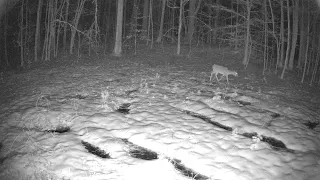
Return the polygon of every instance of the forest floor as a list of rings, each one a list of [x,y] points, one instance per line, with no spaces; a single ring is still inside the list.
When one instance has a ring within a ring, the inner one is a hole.
[[[45,179],[96,180],[100,179],[117,180],[181,180],[185,179],[210,180],[315,180],[320,179],[320,102],[319,88],[300,83],[296,74],[288,73],[283,81],[275,73],[267,72],[263,76],[261,69],[250,64],[246,71],[241,64],[241,54],[227,49],[195,49],[190,56],[176,56],[173,47],[139,50],[136,56],[126,52],[122,57],[102,57],[94,56],[82,58],[78,61],[68,57],[62,57],[49,63],[18,72],[3,72],[0,81],[0,179]],[[225,79],[209,81],[212,64],[218,64],[238,72],[238,77],[229,76],[230,85],[226,83]]]

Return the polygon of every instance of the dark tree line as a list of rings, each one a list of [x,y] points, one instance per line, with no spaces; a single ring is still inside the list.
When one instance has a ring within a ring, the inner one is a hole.
[[[269,71],[279,72],[283,78],[287,70],[297,70],[301,75],[301,82],[307,81],[311,84],[320,84],[319,71],[320,36],[318,32],[319,26],[319,11],[316,1],[294,0],[36,0],[16,0],[10,1],[0,0],[0,41],[0,64],[2,68],[13,67],[23,67],[28,64],[51,60],[61,54],[73,54],[79,57],[84,53],[91,55],[93,53],[108,53],[113,48],[113,55],[120,56],[126,47],[132,47],[134,54],[139,48],[139,43],[148,44],[152,49],[155,43],[170,44],[177,44],[177,54],[181,53],[181,44],[187,44],[190,50],[200,45],[213,47],[228,47],[243,53],[243,64],[245,68],[249,63],[259,63],[263,64],[262,72]]]

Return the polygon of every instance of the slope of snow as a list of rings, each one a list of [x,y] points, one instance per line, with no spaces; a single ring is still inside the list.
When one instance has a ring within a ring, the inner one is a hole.
[[[107,65],[65,67],[48,70],[36,70],[23,74],[9,77],[1,84],[3,91],[1,102],[0,151],[0,179],[110,179],[124,180],[141,179],[175,179],[256,180],[292,179],[293,180],[318,179],[320,170],[320,146],[319,125],[312,129],[305,125],[309,122],[315,122],[319,117],[318,112],[312,111],[313,115],[307,114],[311,111],[305,106],[293,105],[264,92],[260,93],[215,83],[208,83],[208,76],[211,72],[203,73],[186,71],[179,67],[163,67],[153,68],[140,64],[119,65],[111,63]],[[144,159],[136,157],[142,150],[158,154]],[[195,173],[188,177],[178,167],[184,167]],[[236,83],[236,79],[232,78],[232,83]]]

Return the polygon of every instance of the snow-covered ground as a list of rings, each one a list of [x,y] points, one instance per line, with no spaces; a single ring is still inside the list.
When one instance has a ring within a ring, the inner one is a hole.
[[[123,58],[102,63],[82,63],[52,68],[41,67],[15,74],[2,75],[0,81],[0,154],[0,179],[45,179],[96,180],[100,179],[117,180],[181,180],[185,179],[214,180],[320,180],[320,149],[319,104],[319,98],[303,96],[279,87],[255,90],[239,82],[249,77],[240,72],[238,77],[231,77],[229,86],[225,81],[209,83],[210,66],[203,67],[206,71],[198,70],[191,65],[173,65],[169,63],[161,65],[151,66],[135,60],[129,61]],[[261,82],[268,86],[267,80]]]

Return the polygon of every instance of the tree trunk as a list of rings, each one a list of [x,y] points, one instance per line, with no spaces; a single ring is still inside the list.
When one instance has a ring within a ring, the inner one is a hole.
[[[189,3],[189,10],[188,14],[189,18],[188,29],[188,39],[190,44],[191,44],[194,31],[195,21],[195,5],[197,0],[190,0]]]
[[[109,4],[107,4],[108,8],[107,10],[106,27],[107,27],[105,36],[106,38],[107,39],[109,37],[113,37],[114,35],[114,29],[112,23],[114,23],[111,12],[112,8],[112,1],[110,0],[106,2]],[[107,44],[107,40],[106,39],[105,43]]]
[[[77,8],[75,12],[76,12],[75,16],[73,20],[73,27],[71,30],[70,47],[69,52],[71,54],[73,54],[73,49],[75,37],[77,30],[80,17],[81,16],[84,5],[84,4],[86,0],[79,0]]]
[[[263,75],[264,75],[266,68],[267,70],[268,56],[268,21],[269,23],[268,17],[267,4],[267,0],[263,0],[263,5],[264,21],[264,47],[263,60],[264,64],[263,69]]]
[[[165,14],[166,0],[162,0],[162,10],[160,24],[159,32],[156,42],[159,43],[162,41],[163,31],[164,16]]]
[[[148,34],[147,32],[148,36],[147,34],[148,39],[147,44],[149,43],[149,39],[151,39],[151,50],[153,47],[153,38],[154,40],[153,35],[154,37],[153,30],[153,10],[152,8],[153,4],[153,0],[150,0],[149,9],[149,15],[148,30]]]
[[[46,58],[46,53],[48,48],[47,48],[49,32],[49,11],[50,7],[49,9],[49,3],[51,2],[47,1],[46,4],[45,8],[46,7],[45,13],[46,11],[44,23],[45,25],[44,30],[45,28],[45,36],[43,44],[42,53],[42,58],[40,59],[45,60]]]
[[[123,16],[123,4],[124,0],[118,0],[117,15],[117,20],[116,33],[115,46],[114,51],[114,55],[119,57],[120,55],[121,57],[122,47],[122,32]]]
[[[247,67],[247,66],[249,62],[249,55],[250,57],[249,52],[251,51],[250,48],[251,47],[250,44],[250,19],[251,7],[250,0],[246,0],[247,2],[247,25],[246,23],[247,27],[246,32],[245,49],[244,56],[243,62],[242,62],[245,67]]]
[[[127,0],[124,0],[123,5],[123,17],[125,18],[122,19],[123,27],[122,37],[126,37],[127,36],[126,33],[127,33],[126,28],[126,22],[127,18],[126,20],[127,12],[128,8],[126,2],[127,4]]]
[[[98,23],[101,28],[101,29],[100,33],[103,34],[105,34],[106,24],[105,25],[106,11],[107,13],[106,8],[107,7],[106,4],[107,1],[98,1],[95,3],[98,3],[99,10],[98,14],[99,12],[99,21]]]
[[[176,9],[172,8],[171,13],[171,28],[173,28],[173,30],[171,32],[171,43],[174,43],[175,38],[174,38],[176,34],[174,30],[175,28],[175,10]]]
[[[217,36],[219,23],[220,15],[220,8],[217,8],[216,10],[216,14],[214,22],[214,28],[213,32],[214,40],[214,44],[218,44],[218,38]],[[216,6],[220,6],[220,0],[216,0]]]
[[[7,13],[5,13],[3,21],[3,30],[4,40],[3,44],[4,43],[3,47],[4,51],[4,59],[6,63],[6,66],[10,66],[8,59],[7,43],[7,36],[8,20]]]
[[[303,65],[304,59],[306,51],[306,41],[305,22],[305,15],[304,0],[301,0],[301,4],[300,19],[300,40],[299,51],[298,66],[299,70]]]
[[[293,0],[294,4],[293,17],[292,30],[293,28],[292,37],[291,48],[289,62],[289,69],[291,70],[293,69],[293,65],[295,52],[297,40],[298,30],[298,24],[299,8],[299,0]]]
[[[182,19],[184,8],[183,9],[184,5],[184,1],[182,0],[180,0],[180,6],[179,19],[179,23],[178,36],[178,40],[177,51],[177,55],[180,55],[181,53],[181,37],[182,23]]]
[[[2,37],[3,37],[3,42],[5,38],[5,37],[2,36],[6,34],[4,33],[5,31],[6,26],[5,25],[5,21],[6,21],[4,17],[2,20],[0,18],[0,41],[2,42]],[[5,53],[1,50],[4,50],[4,44],[2,44],[4,43],[0,43],[0,66],[1,70],[3,68],[2,66],[3,62],[2,62],[3,60],[1,55],[3,54],[1,53]],[[3,80],[2,77],[1,71],[0,73],[0,80]],[[7,67],[7,65],[4,66]]]
[[[277,63],[276,70],[278,66],[279,67],[283,67],[284,53],[285,45],[284,47],[285,43],[284,28],[284,0],[280,0],[281,2],[280,1],[281,8],[280,6],[281,16],[280,33],[281,42],[280,51],[281,55],[280,53],[280,58],[278,62]]]
[[[38,60],[39,43],[40,39],[40,26],[42,7],[42,2],[44,1],[40,0],[39,0],[37,12],[37,21],[36,25],[35,40],[34,55],[34,61],[37,62]]]
[[[287,20],[288,28],[287,43],[286,57],[285,60],[283,67],[282,73],[281,75],[281,79],[285,78],[284,77],[285,70],[286,70],[289,57],[291,38],[291,27],[290,22],[291,24],[290,17],[290,11],[289,0],[287,0]]]
[[[316,61],[314,66],[313,68],[312,77],[310,81],[310,84],[308,85],[312,86],[313,82],[317,81],[316,80],[316,75],[319,70],[320,66],[319,68],[319,62],[320,58],[319,54],[320,50],[320,46],[315,46],[316,52],[315,61]],[[320,36],[318,36],[317,40],[314,40],[320,42]]]
[[[30,25],[28,24],[29,22],[30,15],[29,17],[30,12],[28,6],[28,0],[24,0],[26,1],[25,4],[25,15],[24,13],[25,20],[24,29],[25,27],[24,36],[24,44],[23,46],[25,47],[24,54],[24,59],[26,60],[27,64],[27,65],[31,64],[31,61],[29,57],[28,56],[29,51],[31,48],[30,49],[28,41],[30,39],[26,37],[29,37]]]
[[[134,3],[132,11],[131,26],[131,33],[135,33],[133,32],[136,31],[137,26],[137,22],[138,8],[139,8],[137,2],[138,4],[137,0],[134,0],[133,5]]]
[[[276,33],[276,27],[275,23],[274,12],[272,7],[272,3],[271,0],[268,0],[269,4],[271,17],[272,27],[272,33],[276,46],[276,62],[278,62],[280,57],[280,50],[279,39]],[[272,64],[270,62],[270,65],[274,65],[274,61],[273,59]]]
[[[20,13],[20,24],[19,22],[20,28],[20,55],[20,67],[24,67],[24,35],[23,37],[24,33],[23,34],[24,26],[24,4],[25,4],[24,0],[22,0],[22,3]]]
[[[54,1],[49,1],[48,16],[48,30],[47,28],[48,34],[48,39],[47,43],[46,47],[47,45],[46,57],[45,61],[49,61],[51,58],[51,54],[52,50],[51,52],[52,44],[53,43],[52,40],[53,24],[52,19],[53,21],[53,17]]]
[[[310,26],[310,17],[311,19],[310,14],[309,3],[307,2],[306,1],[307,5],[307,10],[308,14],[306,18],[307,18],[306,33],[306,50],[304,60],[303,75],[301,81],[301,83],[303,83],[307,72],[306,71],[308,67],[307,66],[308,59],[309,43],[310,38],[309,34]]]
[[[148,18],[149,20],[148,16],[149,6],[149,1],[151,0],[144,0],[143,14],[143,18],[142,31],[142,36],[145,37],[147,36],[148,24]]]
[[[238,31],[239,26],[238,28],[239,18],[239,13],[238,15],[239,11],[239,0],[235,1],[237,2],[236,11],[236,23],[235,38],[235,51],[239,50],[238,49],[239,39],[238,35],[239,29]]]
[[[53,10],[52,14],[53,13],[51,21],[52,25],[52,41],[53,53],[53,57],[56,58],[57,56],[58,49],[59,33],[60,32],[59,29],[60,29],[54,21],[57,19],[58,9],[58,0],[55,0],[53,6]]]
[[[63,42],[63,46],[65,50],[65,54],[67,51],[67,32],[68,24],[66,23],[64,25],[64,29]],[[70,6],[69,0],[66,0],[65,15],[65,22],[69,22],[68,21],[69,7],[69,4]]]

